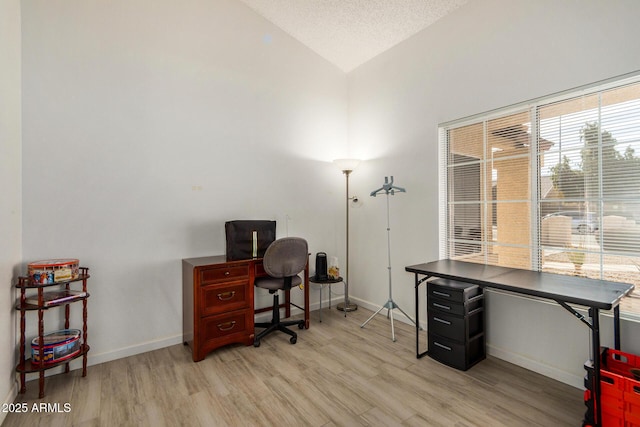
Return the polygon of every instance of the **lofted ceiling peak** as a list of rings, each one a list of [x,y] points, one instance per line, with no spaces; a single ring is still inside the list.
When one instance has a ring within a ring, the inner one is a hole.
[[[245,4],[271,22],[347,73],[374,57],[417,33],[467,2],[469,0],[240,0]]]

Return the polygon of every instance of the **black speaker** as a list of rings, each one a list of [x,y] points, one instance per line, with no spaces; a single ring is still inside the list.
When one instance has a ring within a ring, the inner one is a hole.
[[[327,257],[326,253],[322,252],[318,252],[316,255],[316,263],[315,274],[314,279],[321,281],[328,280],[327,263]]]

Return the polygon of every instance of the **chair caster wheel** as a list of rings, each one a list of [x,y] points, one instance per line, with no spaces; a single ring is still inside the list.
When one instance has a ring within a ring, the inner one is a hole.
[[[292,344],[296,344],[297,340],[297,337],[296,336],[292,336],[290,339],[290,343]]]
[[[305,327],[305,323],[304,321],[300,321],[302,322],[298,323],[298,327],[299,329],[303,329]]]
[[[255,348],[260,347],[260,341],[254,341],[253,345],[254,345]]]

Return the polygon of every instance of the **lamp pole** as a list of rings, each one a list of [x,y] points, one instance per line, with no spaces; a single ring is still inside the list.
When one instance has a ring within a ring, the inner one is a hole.
[[[349,203],[350,199],[349,194],[349,176],[353,170],[348,169],[344,169],[343,172],[346,178],[346,261],[345,284],[345,294],[344,303],[340,303],[337,305],[337,309],[345,312],[345,317],[347,312],[353,311],[357,310],[357,305],[350,302],[349,295]]]
[[[349,298],[349,220],[349,201],[353,199],[349,196],[349,176],[359,164],[361,160],[353,159],[337,159],[332,162],[344,173],[346,180],[346,253],[345,276],[345,284],[344,303],[340,303],[337,305],[337,309],[345,312],[345,317],[347,312],[357,310],[357,305],[351,302]]]

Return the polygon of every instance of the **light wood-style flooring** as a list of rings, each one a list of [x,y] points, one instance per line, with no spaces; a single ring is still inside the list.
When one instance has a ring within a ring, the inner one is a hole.
[[[16,402],[38,403],[71,404],[69,413],[44,413],[8,414],[2,427],[35,426],[292,426],[529,426],[580,426],[585,410],[582,391],[494,358],[489,357],[466,372],[457,371],[426,357],[418,360],[415,355],[415,328],[395,321],[397,342],[391,342],[390,324],[385,315],[379,315],[364,328],[359,327],[372,313],[361,308],[347,315],[334,309],[323,309],[322,323],[318,323],[318,311],[312,312],[311,329],[298,331],[298,343],[292,346],[285,334],[275,333],[265,338],[259,348],[232,345],[212,352],[202,362],[194,363],[187,347],[178,345],[89,367],[87,377],[82,378],[80,370],[46,378],[45,398],[38,400],[37,381],[28,382],[26,395],[18,395]]]

